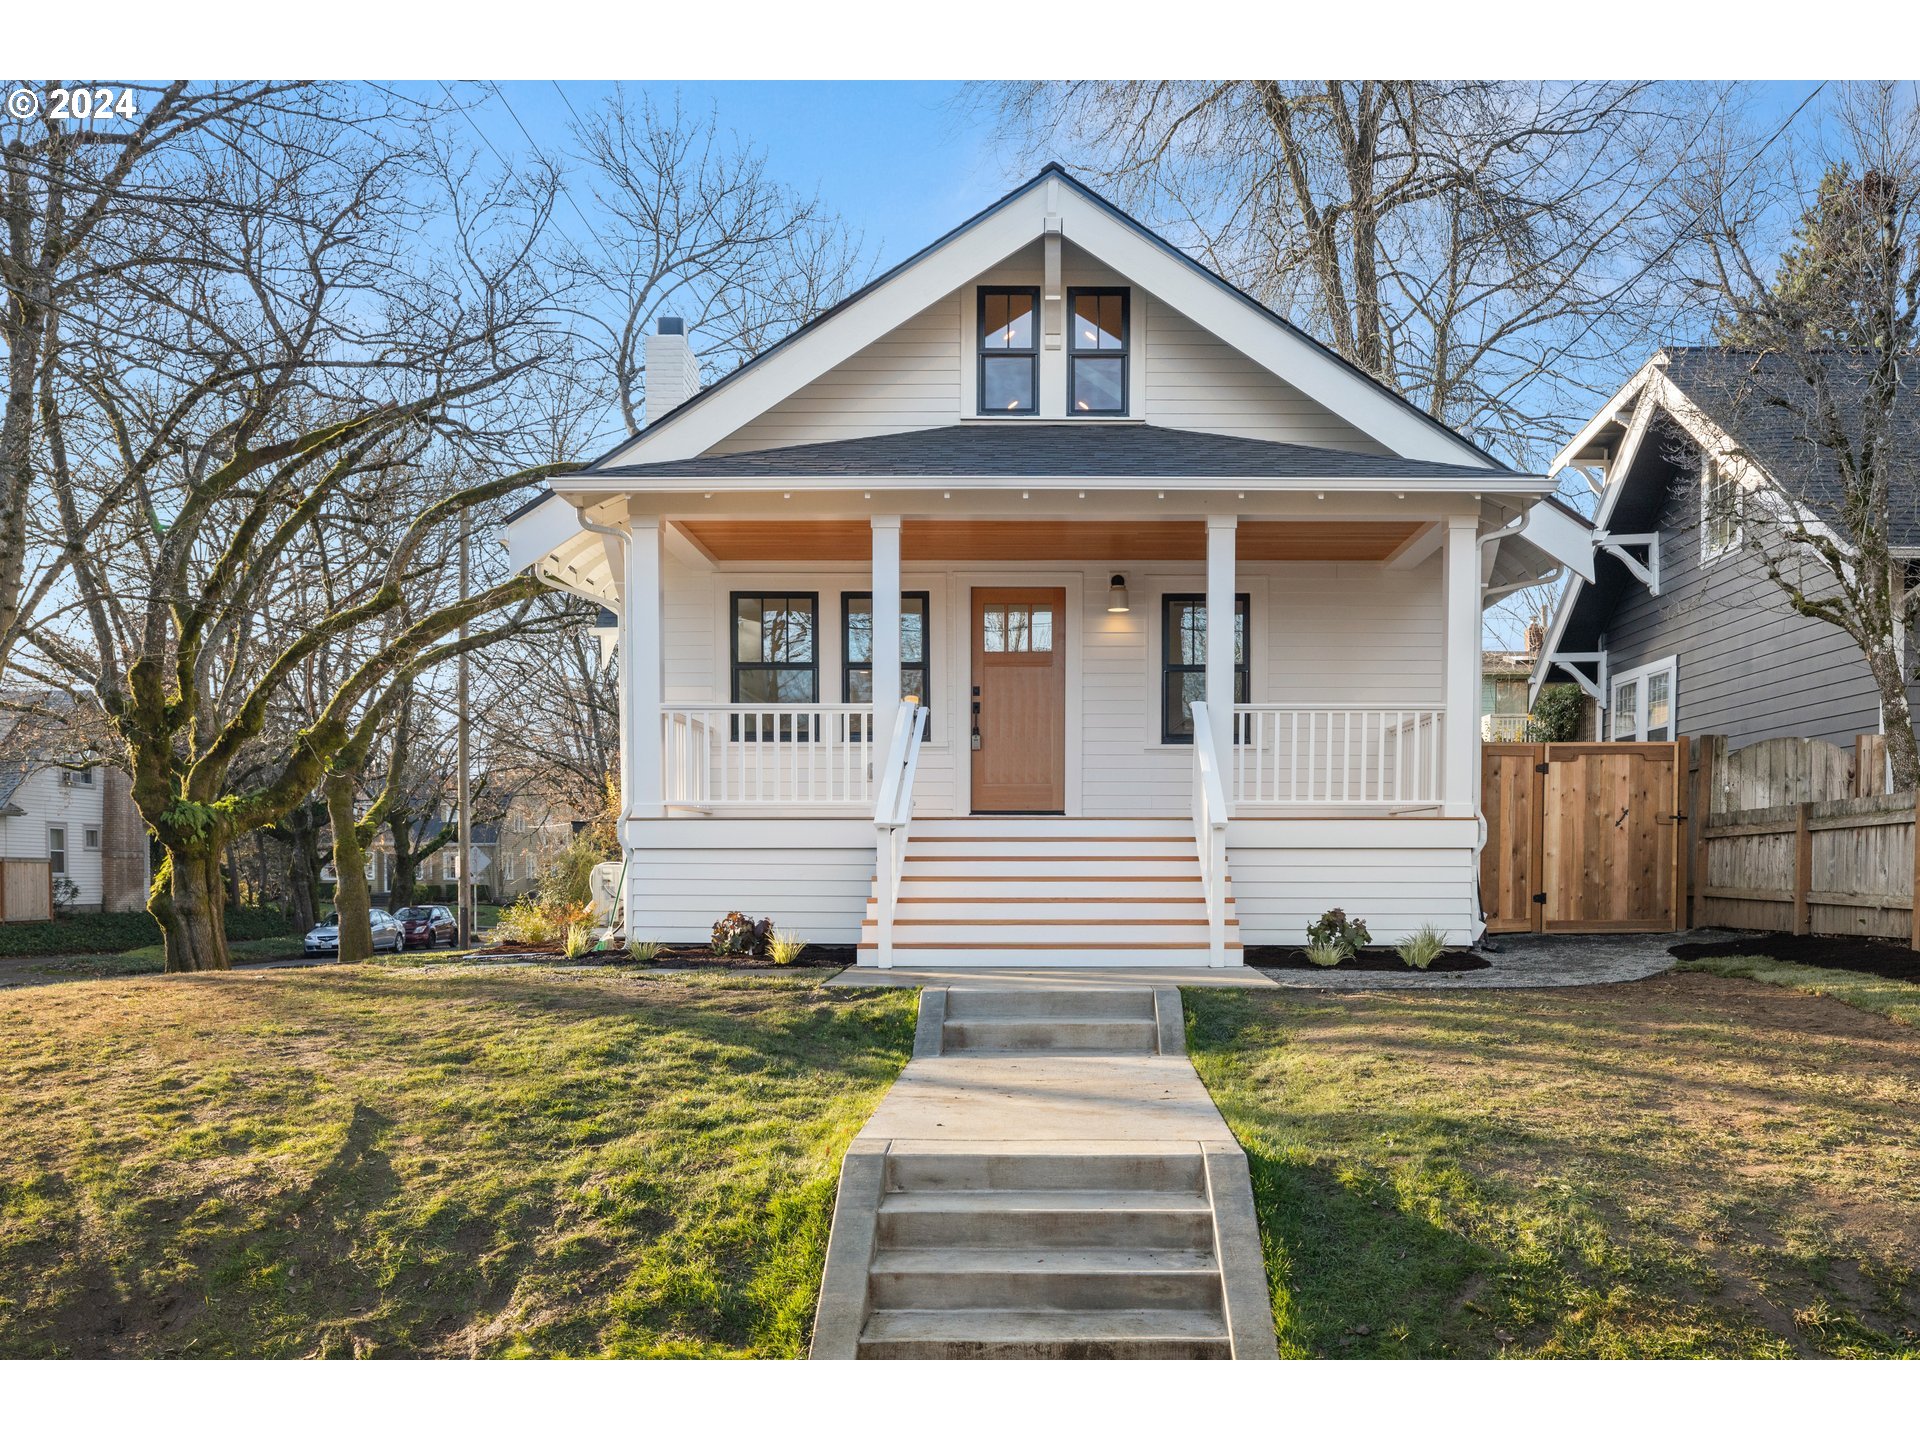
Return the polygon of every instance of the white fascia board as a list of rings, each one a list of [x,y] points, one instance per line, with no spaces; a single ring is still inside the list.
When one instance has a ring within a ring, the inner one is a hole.
[[[659,426],[648,426],[602,463],[609,465],[683,459],[698,455],[788,396],[992,267],[1043,233],[1048,186],[1039,186],[993,212],[867,295],[778,350],[769,352],[728,382],[726,391],[701,401],[683,415],[666,417]]]
[[[507,551],[510,568],[515,574],[525,570],[583,531],[574,505],[555,492],[544,498],[540,504],[509,521],[502,527],[499,538]]]
[[[1542,502],[1531,507],[1524,532],[1512,542],[1538,550],[1554,564],[1563,566],[1582,580],[1589,582],[1595,579],[1594,530],[1588,523],[1571,515],[1558,506]]]
[[[1489,460],[1472,446],[1391,397],[1357,371],[1337,361],[1303,335],[1273,322],[1240,296],[1200,274],[1108,214],[1068,190],[1066,237],[1315,401],[1404,457],[1458,464],[1490,466]]]
[[[1573,458],[1585,451],[1599,433],[1615,420],[1618,411],[1636,398],[1665,355],[1657,355],[1638,370],[1593,416],[1553,459],[1547,468],[1550,476],[1573,463]],[[1616,467],[1609,465],[1609,473]]]
[[[912,491],[1108,491],[1159,490],[1207,493],[1230,491],[1273,493],[1329,492],[1467,495],[1514,499],[1522,508],[1552,491],[1553,485],[1542,477],[1496,474],[1500,484],[1481,490],[1464,478],[1410,479],[1402,477],[1274,478],[1119,476],[807,476],[770,480],[764,477],[653,478],[577,475],[564,480],[565,493],[586,503],[609,496],[630,494],[667,495],[719,493],[761,493],[773,498],[789,492]]]

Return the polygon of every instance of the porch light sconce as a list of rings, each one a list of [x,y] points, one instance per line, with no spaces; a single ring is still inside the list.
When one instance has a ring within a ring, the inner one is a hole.
[[[1130,609],[1129,599],[1124,576],[1116,573],[1111,576],[1109,592],[1109,600],[1107,608],[1109,613],[1127,613]]]

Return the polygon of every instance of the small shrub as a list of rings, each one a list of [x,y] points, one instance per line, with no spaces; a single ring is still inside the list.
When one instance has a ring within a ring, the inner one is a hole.
[[[563,944],[564,954],[567,959],[576,960],[587,954],[593,944],[593,926],[587,921],[575,921],[567,926]]]
[[[745,956],[762,957],[766,955],[772,931],[771,921],[765,917],[756,923],[735,910],[722,917],[713,926],[710,949],[715,956]]]
[[[590,906],[544,902],[535,895],[527,895],[502,910],[488,937],[496,943],[513,943],[542,946],[566,941],[572,926],[587,923],[590,936],[592,914]]]
[[[51,906],[53,918],[63,920],[71,918],[81,893],[78,884],[65,876],[56,876],[52,882]]]
[[[628,941],[626,949],[629,955],[636,962],[646,964],[654,962],[664,947],[660,941],[633,939]]]
[[[806,942],[794,931],[772,933],[769,939],[768,947],[771,958],[776,965],[787,966],[796,963],[805,947]]]
[[[1349,957],[1351,953],[1338,942],[1330,941],[1312,941],[1305,949],[1306,958],[1314,965],[1329,968],[1336,966]]]
[[[1396,945],[1396,952],[1401,960],[1410,967],[1424,971],[1446,950],[1446,942],[1444,934],[1429,922]]]
[[[1317,945],[1332,945],[1341,952],[1341,958],[1352,958],[1363,947],[1371,943],[1372,938],[1365,921],[1356,917],[1350,920],[1343,908],[1334,907],[1328,910],[1315,922],[1307,928],[1310,949]]]

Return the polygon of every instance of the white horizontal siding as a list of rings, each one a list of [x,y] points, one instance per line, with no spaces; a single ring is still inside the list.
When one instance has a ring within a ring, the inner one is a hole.
[[[91,851],[85,847],[85,830],[91,826],[99,835],[103,830],[103,775],[96,769],[93,785],[68,786],[61,783],[64,771],[51,767],[34,770],[13,794],[11,803],[26,813],[0,820],[0,857],[28,859],[48,859],[48,828],[54,826],[66,827],[66,876],[80,891],[73,903],[82,907],[98,907],[102,902],[102,855],[98,844]]]
[[[766,821],[746,819],[679,819],[643,824],[635,837],[639,845],[628,862],[629,935],[678,943],[705,943],[719,917],[734,909],[817,943],[856,944],[871,888],[875,862],[874,827],[863,821]]]
[[[723,454],[894,433],[955,423],[960,417],[960,333],[956,320],[959,297],[949,295],[820,376],[714,445],[707,453]]]
[[[1306,940],[1306,927],[1333,906],[1367,922],[1374,942],[1391,945],[1429,923],[1444,931],[1451,943],[1466,944],[1476,936],[1476,857],[1473,845],[1342,847],[1330,843],[1330,824],[1296,821],[1285,844],[1231,844],[1229,862],[1233,898],[1244,941],[1249,944],[1301,944]]]
[[[1376,454],[1391,454],[1388,448],[1320,405],[1172,307],[1150,295],[1145,297],[1146,412],[1151,423],[1169,427]]]

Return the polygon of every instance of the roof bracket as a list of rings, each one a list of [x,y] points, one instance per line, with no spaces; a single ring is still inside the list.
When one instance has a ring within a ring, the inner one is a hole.
[[[1646,586],[1650,594],[1657,596],[1661,593],[1660,535],[1656,532],[1618,535],[1602,531],[1596,533],[1594,539],[1597,547],[1615,558]],[[1628,552],[1630,548],[1642,549],[1645,556],[1644,563]]]
[[[1589,652],[1559,652],[1547,657],[1542,665],[1537,667],[1533,698],[1537,698],[1538,689],[1552,670],[1557,667],[1570,677],[1603,709],[1607,706],[1605,695],[1609,679],[1608,652],[1601,650]],[[1582,664],[1594,664],[1597,678],[1589,676],[1575,667]]]

